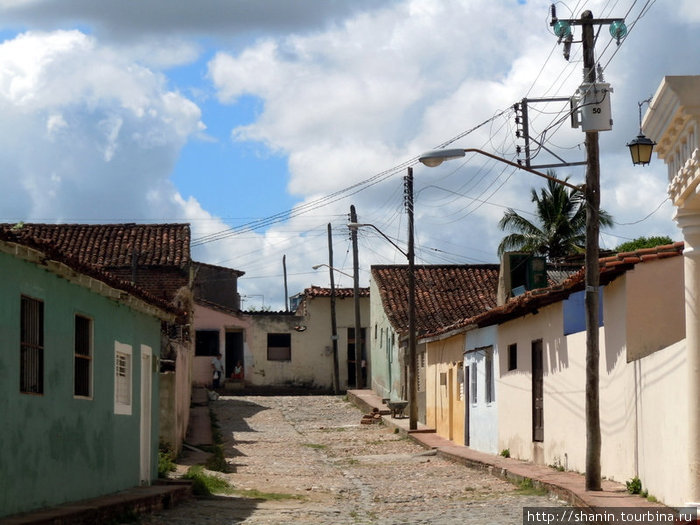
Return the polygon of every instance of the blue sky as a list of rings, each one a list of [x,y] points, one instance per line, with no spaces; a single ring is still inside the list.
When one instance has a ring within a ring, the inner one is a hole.
[[[313,284],[328,286],[328,274],[310,267],[327,261],[326,226],[332,223],[335,266],[349,272],[351,265],[346,224],[350,204],[356,205],[361,222],[371,222],[399,243],[405,243],[406,219],[402,204],[402,179],[407,164],[423,151],[452,140],[451,147],[478,147],[513,161],[517,156],[513,104],[523,98],[570,96],[581,81],[580,45],[573,43],[571,61],[566,62],[548,24],[550,2],[535,0],[265,0],[213,0],[185,3],[143,0],[136,4],[110,0],[0,0],[0,175],[5,192],[0,193],[1,221],[86,222],[191,222],[195,258],[247,272],[240,281],[245,306],[283,307],[282,257],[286,255],[291,294]],[[605,249],[640,235],[666,235],[680,239],[666,195],[666,168],[659,159],[646,168],[632,168],[624,145],[638,133],[637,102],[652,96],[664,75],[698,74],[696,52],[700,45],[700,4],[694,0],[557,1],[558,16],[575,18],[588,8],[598,17],[625,17],[631,32],[619,48],[603,29],[595,46],[598,58],[612,87],[613,131],[601,133],[602,206],[615,217],[616,227],[600,236]],[[496,247],[503,233],[495,226],[507,207],[529,212],[529,191],[542,182],[498,163],[472,157],[434,169],[415,165],[417,253],[419,264],[496,262]],[[551,103],[532,109],[532,129],[559,155],[571,161],[583,161],[581,130],[569,129],[564,105]],[[360,234],[361,277],[366,285],[370,264],[404,263],[402,255],[370,230]],[[558,174],[582,182],[582,168],[560,168]],[[352,284],[337,274],[340,286]]]

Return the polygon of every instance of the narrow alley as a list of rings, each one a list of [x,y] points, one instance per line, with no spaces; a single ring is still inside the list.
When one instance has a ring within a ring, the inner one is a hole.
[[[221,398],[211,404],[219,424],[231,473],[221,474],[233,487],[231,494],[190,501],[173,509],[142,517],[142,525],[219,525],[236,523],[255,524],[361,524],[365,523],[446,525],[455,523],[478,524],[522,524],[522,507],[564,505],[557,500],[528,488],[521,488],[486,474],[440,458],[382,424],[360,424],[362,413],[341,396],[238,396]]]

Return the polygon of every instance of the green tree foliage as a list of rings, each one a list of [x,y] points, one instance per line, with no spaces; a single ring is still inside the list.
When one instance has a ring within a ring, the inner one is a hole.
[[[648,237],[642,236],[621,244],[615,249],[618,253],[635,251],[636,250],[670,244],[674,242],[669,236],[654,236]]]
[[[539,191],[531,189],[531,200],[535,205],[535,220],[533,221],[522,216],[512,209],[508,209],[499,223],[500,230],[512,232],[503,238],[498,249],[499,256],[507,251],[522,251],[546,257],[550,261],[555,261],[576,253],[583,253],[585,244],[586,225],[585,196],[578,190],[573,190],[548,179],[547,186]],[[609,227],[613,224],[612,218],[605,210],[600,210],[600,228]],[[548,175],[556,177],[555,172],[549,170]]]

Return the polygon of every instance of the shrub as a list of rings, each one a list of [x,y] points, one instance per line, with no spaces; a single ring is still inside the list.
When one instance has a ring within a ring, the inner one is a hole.
[[[167,478],[169,473],[176,470],[176,466],[174,462],[174,453],[169,445],[165,443],[161,443],[159,446],[158,469],[158,478]]]
[[[511,457],[509,448],[505,448],[507,449],[503,449],[500,453],[501,456],[505,458],[509,458]]]
[[[627,489],[630,494],[640,494],[642,491],[642,481],[636,476],[630,480],[626,482]]]

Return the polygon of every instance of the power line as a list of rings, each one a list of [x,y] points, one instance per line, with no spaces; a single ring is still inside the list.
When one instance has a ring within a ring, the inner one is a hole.
[[[615,225],[620,226],[629,226],[638,224],[644,222],[660,210],[662,207],[670,198],[666,196],[661,202],[653,211],[641,219],[631,222],[626,223],[622,223],[614,222]]]
[[[190,246],[194,247],[263,228],[279,222],[282,222],[354,195],[400,173],[406,168],[418,163],[419,156],[416,156],[402,163],[362,181],[322,197],[288,210],[280,212],[265,218],[255,220],[242,225],[203,236],[193,240]],[[477,125],[438,145],[435,149],[441,149],[468,135],[511,110],[510,107]]]

